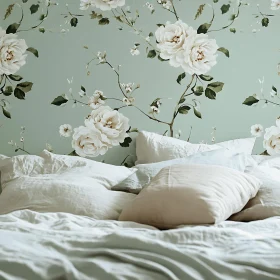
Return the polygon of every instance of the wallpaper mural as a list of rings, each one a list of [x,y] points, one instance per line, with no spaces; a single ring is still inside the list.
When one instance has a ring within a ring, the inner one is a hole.
[[[280,152],[280,111],[277,115],[277,109],[280,103],[277,87],[280,79],[280,40],[278,45],[273,45],[274,62],[269,66],[275,74],[274,84],[270,84],[270,93],[264,77],[266,74],[258,62],[271,51],[269,40],[260,46],[257,41],[253,49],[248,49],[246,45],[249,36],[253,34],[256,38],[263,33],[279,38],[280,9],[280,0],[238,1],[206,0],[202,1],[186,0],[157,0],[149,1],[109,0],[43,1],[23,0],[11,1],[5,0],[0,6],[1,10],[0,43],[0,103],[3,115],[0,119],[0,132],[1,138],[0,153],[11,155],[15,153],[37,153],[38,149],[32,148],[40,146],[59,153],[65,153],[104,160],[103,156],[113,149],[131,147],[133,138],[140,129],[152,130],[148,123],[154,123],[153,130],[164,135],[190,140],[199,132],[201,122],[209,126],[208,133],[212,142],[216,142],[216,133],[222,140],[223,131],[216,127],[215,123],[204,117],[205,101],[215,102],[223,96],[224,107],[232,107],[235,103],[231,101],[237,91],[243,91],[244,85],[239,83],[239,78],[248,75],[246,62],[242,61],[245,55],[254,52],[255,60],[248,68],[258,68],[258,76],[252,78],[258,80],[259,88],[248,92],[247,88],[242,93],[243,99],[236,97],[235,101],[241,104],[249,112],[246,118],[251,124],[247,129],[247,135],[237,133],[244,120],[238,118],[238,107],[235,112],[235,137],[246,137],[251,135],[262,138],[262,152],[272,155]],[[32,124],[21,123],[21,119],[13,122],[19,115],[14,113],[14,102],[19,110],[23,110],[18,102],[25,102],[25,109],[30,95],[40,95],[46,89],[51,93],[48,97],[48,105],[38,101],[35,106],[43,109],[41,114],[32,115],[32,104],[25,114],[30,114],[30,120],[51,118],[54,106],[59,116],[67,115],[56,120],[56,129],[51,131],[51,138],[54,143],[60,138],[65,138],[64,150],[59,150],[47,139],[43,142],[37,143],[41,132],[50,129],[45,125],[36,124],[36,135],[30,136],[27,128]],[[72,40],[74,45],[77,40],[80,45],[79,51],[87,56],[87,61],[78,60],[81,66],[72,63],[80,54],[75,52],[71,53],[71,45],[61,47],[55,43],[56,36],[63,36],[62,40],[72,33],[76,33]],[[256,123],[249,107],[267,107],[261,110],[263,115],[269,114],[271,123],[265,130],[264,125]],[[74,76],[63,78],[63,71],[82,67],[84,79],[78,82]],[[60,60],[51,67],[51,71],[45,71],[48,57],[60,53]],[[123,153],[124,159],[118,158],[119,163],[128,165],[134,160],[129,158],[132,153],[131,149]],[[225,113],[226,109],[210,113],[217,119],[224,119],[225,125],[227,121]],[[239,60],[240,68],[238,72],[232,72],[232,49],[234,53],[234,60]],[[41,57],[40,50],[35,44],[44,40],[44,63],[40,64]],[[34,77],[23,74],[28,67],[41,74]],[[232,48],[222,37],[231,35],[236,44]],[[174,89],[165,96],[165,84],[175,84]],[[226,91],[227,83],[222,79],[229,75],[234,81]],[[15,130],[21,135],[16,139],[5,141]],[[125,56],[118,53],[123,50],[123,43],[135,41],[126,46]],[[78,40],[81,33],[87,34],[88,42]],[[96,82],[95,74],[102,73],[102,83]],[[64,88],[68,85],[67,93],[56,92],[57,87]],[[47,77],[56,71],[57,81],[52,81]],[[59,22],[58,26],[52,29],[47,27],[48,23]],[[101,88],[110,83],[110,89],[106,92]],[[32,94],[37,82],[41,86]],[[94,80],[97,87],[84,78]],[[143,68],[148,74],[143,80]],[[65,107],[73,107],[72,111],[65,111]],[[247,27],[242,20],[243,15],[246,19]],[[46,115],[44,107],[50,110]],[[135,61],[126,64],[131,58]],[[90,25],[94,26],[90,33]]]

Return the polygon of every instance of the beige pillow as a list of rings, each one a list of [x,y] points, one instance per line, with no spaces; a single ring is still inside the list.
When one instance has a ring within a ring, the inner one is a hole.
[[[122,221],[132,221],[144,224],[155,226],[162,229],[174,228],[183,224],[209,224],[218,223],[227,219],[234,213],[239,212],[246,204],[249,200],[255,196],[261,184],[260,180],[252,176],[243,173],[239,171],[224,167],[211,165],[175,165],[164,168],[152,179],[151,184],[144,188],[136,198],[125,206],[119,218]]]
[[[279,169],[265,166],[265,167],[260,166],[256,168],[249,173],[262,180],[263,184],[257,194],[255,198],[251,199],[247,204],[242,211],[232,216],[230,219],[236,221],[249,221],[260,220],[275,216],[280,216],[280,173]]]

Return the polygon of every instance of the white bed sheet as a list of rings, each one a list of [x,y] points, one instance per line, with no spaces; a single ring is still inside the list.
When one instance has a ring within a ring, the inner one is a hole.
[[[162,280],[167,279],[185,280],[192,279],[220,279],[224,280],[249,279],[259,280],[272,279],[280,279],[280,216],[260,221],[248,223],[240,223],[227,221],[215,226],[181,227],[177,229],[166,231],[160,231],[152,227],[129,222],[101,221],[86,217],[63,213],[39,213],[27,210],[22,210],[0,216],[0,279],[17,280],[21,279],[36,280],[45,279],[52,280],[75,279],[103,279],[107,280],[114,279],[158,279]]]

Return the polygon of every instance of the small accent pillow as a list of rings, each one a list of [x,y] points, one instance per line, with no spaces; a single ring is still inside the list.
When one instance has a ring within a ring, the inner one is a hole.
[[[165,161],[155,163],[145,164],[136,165],[137,171],[123,181],[118,184],[111,189],[121,191],[126,191],[137,194],[142,190],[142,188],[149,184],[152,178],[155,177],[162,168],[174,165],[183,164],[198,164],[217,165],[232,168],[244,172],[247,167],[251,168],[257,165],[257,164],[251,155],[241,154],[237,154],[233,151],[222,148],[221,149],[200,153],[195,154],[191,156],[185,158],[181,158]]]
[[[251,154],[255,143],[255,138],[240,139],[232,140],[212,145],[200,144],[192,144],[186,141],[181,140],[170,137],[159,135],[159,134],[143,131],[138,134],[136,141],[136,153],[137,159],[136,164],[141,164],[152,163],[174,159],[179,158],[183,158],[194,154],[218,149],[223,148],[231,150],[236,153],[240,153]]]
[[[230,219],[234,221],[243,221],[247,222],[249,221],[260,220],[268,218],[275,216],[280,216],[280,173],[279,169],[265,166],[259,166],[251,171],[249,174],[254,176],[262,180],[263,184],[254,198],[249,201],[242,211],[232,216]]]
[[[124,208],[119,218],[120,221],[132,221],[157,227],[161,229],[170,229],[185,224],[212,224],[221,222],[227,219],[233,214],[239,212],[246,204],[249,200],[255,196],[261,185],[261,181],[254,177],[233,169],[219,166],[195,165],[173,165],[162,169],[156,177],[152,180],[150,185],[143,189],[137,197]]]

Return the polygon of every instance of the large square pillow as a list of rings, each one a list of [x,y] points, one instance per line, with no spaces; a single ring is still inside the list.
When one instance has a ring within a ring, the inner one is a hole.
[[[244,173],[227,167],[203,165],[174,165],[169,167],[163,168],[147,187],[143,189],[137,197],[124,208],[119,218],[120,221],[132,221],[157,227],[161,229],[168,229],[187,224],[212,224],[221,222],[227,219],[233,214],[239,212],[246,204],[249,200],[255,196],[261,185],[261,181],[253,176]]]
[[[253,156],[244,154],[237,154],[233,151],[226,149],[222,148],[216,150],[194,154],[185,158],[180,158],[166,161],[156,162],[158,163],[142,164],[136,165],[135,167],[137,171],[118,184],[111,189],[121,191],[126,191],[137,194],[142,190],[142,188],[149,184],[152,178],[155,177],[162,168],[174,165],[181,164],[196,164],[217,165],[232,168],[243,172],[247,168],[252,168],[257,165],[256,161],[253,158]]]
[[[260,220],[268,218],[275,216],[280,216],[280,173],[279,169],[267,166],[258,166],[249,172],[250,175],[253,175],[261,180],[263,183],[256,196],[249,201],[242,211],[232,216],[230,219],[236,221],[249,221]]]
[[[136,164],[142,164],[158,162],[178,158],[186,157],[197,153],[219,149],[224,148],[234,151],[236,153],[240,153],[251,154],[255,143],[255,138],[238,139],[211,145],[201,144],[192,144],[186,141],[180,140],[175,138],[159,135],[159,134],[142,131],[138,135],[136,139],[136,153],[137,159]]]

